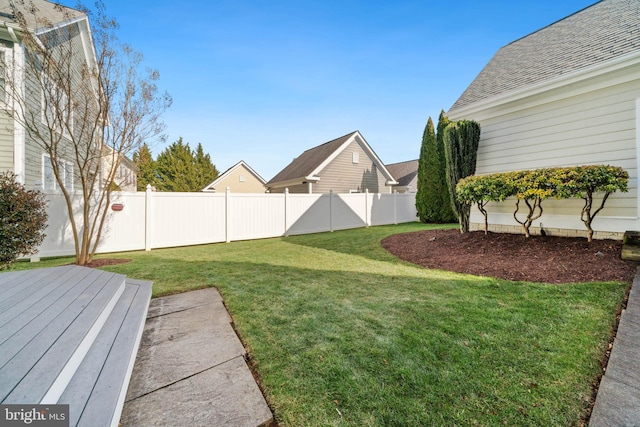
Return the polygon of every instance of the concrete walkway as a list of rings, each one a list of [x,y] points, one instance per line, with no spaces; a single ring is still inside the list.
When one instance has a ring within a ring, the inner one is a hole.
[[[635,277],[630,293],[627,308],[623,311],[609,361],[598,392],[589,425],[591,427],[640,426],[640,285],[640,272]]]
[[[219,294],[215,289],[210,288],[151,300],[143,335],[130,383],[121,419],[121,426],[217,426],[250,427],[267,426],[273,423],[273,416],[244,359],[245,350],[232,327],[230,318]]]

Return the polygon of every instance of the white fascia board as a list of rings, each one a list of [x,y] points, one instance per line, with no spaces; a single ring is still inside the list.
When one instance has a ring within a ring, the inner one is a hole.
[[[315,169],[310,173],[308,177],[305,177],[305,179],[310,179],[310,177],[316,176],[329,164],[343,151],[344,151],[349,144],[354,141],[356,136],[361,134],[357,131],[350,137],[339,147],[329,156]]]
[[[247,164],[242,160],[238,163],[245,166],[244,167],[258,179],[263,185],[266,184],[266,180],[263,178],[254,170]]]
[[[359,131],[355,131],[353,135],[349,138],[314,170],[309,176],[304,178],[308,180],[319,180],[318,174],[340,154],[353,142],[359,143],[369,157],[388,180],[387,182],[396,183],[393,177],[389,172],[376,154],[368,143],[364,138]],[[392,183],[387,185],[393,185]]]
[[[217,184],[242,166],[257,179],[259,180],[261,184],[266,185],[266,181],[258,174],[248,165],[242,160],[233,166],[220,175],[212,182],[205,187],[202,191],[216,191],[210,189],[217,185]]]
[[[635,51],[603,63],[598,64],[579,70],[545,81],[534,84],[521,89],[517,89],[509,92],[488,98],[457,109],[448,111],[447,116],[453,120],[459,120],[471,116],[476,113],[500,106],[508,103],[563,87],[619,70],[630,67],[640,65],[640,51]]]
[[[392,174],[388,171],[384,164],[377,155],[373,149],[364,138],[361,134],[357,133],[360,139],[362,144],[361,145],[370,158],[373,160],[377,167],[383,174],[387,178],[386,185],[396,185],[397,183],[394,178]]]

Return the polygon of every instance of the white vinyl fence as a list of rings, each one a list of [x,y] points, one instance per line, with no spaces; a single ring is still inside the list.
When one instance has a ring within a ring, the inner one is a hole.
[[[275,237],[416,221],[415,194],[375,194],[365,193],[343,194],[237,194],[229,192],[223,193],[168,193],[147,191],[134,193],[124,192],[112,193],[112,207],[120,210],[111,209],[103,231],[98,253],[102,253],[160,248]],[[48,194],[48,226],[45,232],[47,236],[36,257],[74,255],[74,243],[65,202],[61,194]],[[82,224],[78,202],[75,216],[78,223]]]

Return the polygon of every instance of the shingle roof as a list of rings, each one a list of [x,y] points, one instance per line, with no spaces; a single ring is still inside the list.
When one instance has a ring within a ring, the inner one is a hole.
[[[269,181],[267,184],[268,185],[278,182],[288,181],[294,179],[303,178],[308,176],[345,142],[357,132],[357,130],[346,135],[305,151]]]
[[[628,53],[640,50],[640,0],[603,0],[595,4],[509,44],[501,48],[454,104],[452,110],[501,94],[547,80],[613,59]]]
[[[85,16],[85,14],[77,10],[51,2],[43,0],[29,0],[24,6],[29,7],[32,3],[35,7],[35,14],[30,11],[23,13],[28,26],[38,32],[41,30],[50,28],[52,24],[54,25]],[[12,9],[8,1],[4,0],[0,2],[0,21],[4,22],[17,23],[15,16],[13,14]],[[15,5],[20,9],[25,9],[18,0]]]
[[[407,186],[414,178],[417,174],[418,170],[418,160],[412,160],[408,161],[385,165],[387,169],[393,176],[400,186]]]

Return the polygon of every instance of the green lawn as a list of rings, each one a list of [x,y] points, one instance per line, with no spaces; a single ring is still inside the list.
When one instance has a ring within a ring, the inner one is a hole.
[[[544,426],[580,425],[594,381],[628,284],[606,283],[551,285],[507,281],[424,269],[398,260],[380,247],[380,240],[387,235],[427,228],[419,224],[405,224],[283,238],[128,253],[115,255],[133,259],[131,263],[105,268],[138,279],[154,280],[154,297],[213,285],[220,290],[260,374],[269,401],[281,426],[490,426],[497,425]],[[66,263],[68,258],[42,262],[42,266]],[[20,262],[16,268],[33,267]]]

